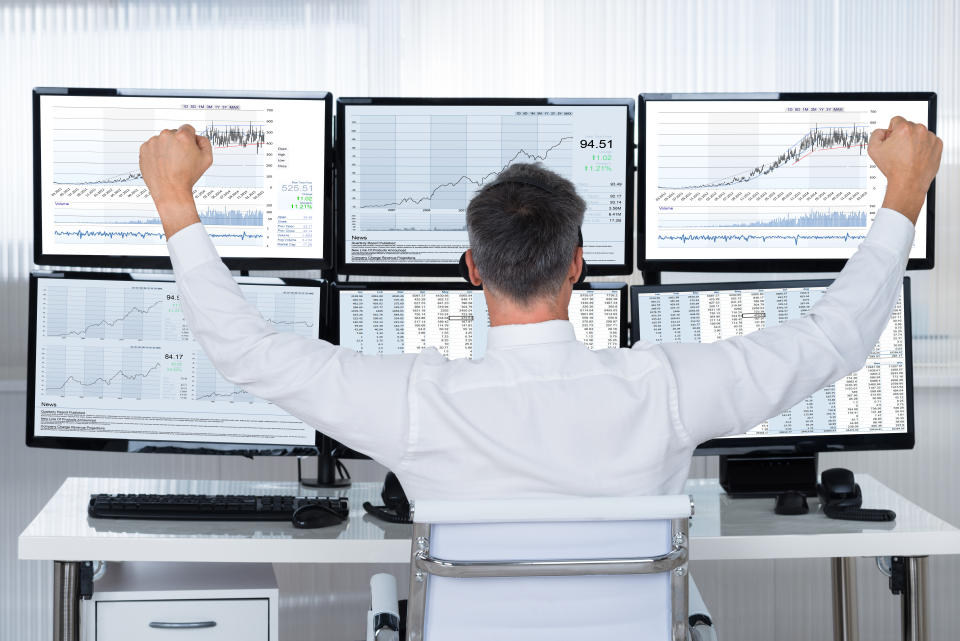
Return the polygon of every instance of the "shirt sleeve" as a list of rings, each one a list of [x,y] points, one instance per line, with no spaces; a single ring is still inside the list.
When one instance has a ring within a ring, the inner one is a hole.
[[[665,344],[660,346],[675,376],[680,422],[694,443],[700,443],[713,438],[745,432],[794,405],[817,391],[862,367],[888,322],[899,295],[907,260],[914,236],[914,226],[907,218],[892,210],[880,209],[869,233],[833,284],[803,318],[738,337],[707,344]]]
[[[316,429],[390,467],[395,467],[406,450],[409,420],[407,390],[416,355],[369,356],[316,339],[289,332],[277,332],[244,297],[239,287],[220,258],[202,224],[196,223],[174,234],[169,240],[168,245],[181,299],[181,306],[188,325],[204,352],[224,378],[257,396],[273,403]]]

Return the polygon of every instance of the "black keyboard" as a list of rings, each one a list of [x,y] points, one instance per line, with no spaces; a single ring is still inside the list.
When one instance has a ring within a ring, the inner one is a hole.
[[[324,505],[346,518],[349,511],[347,499],[343,497],[299,497],[280,495],[271,496],[249,495],[171,495],[137,494],[93,494],[89,500],[88,513],[91,517],[107,518],[189,520],[254,521],[289,521],[297,508],[310,504]]]

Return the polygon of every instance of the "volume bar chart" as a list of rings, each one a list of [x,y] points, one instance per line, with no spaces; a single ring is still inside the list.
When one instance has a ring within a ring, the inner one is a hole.
[[[840,209],[797,211],[789,207],[784,211],[778,211],[774,208],[768,212],[759,212],[739,209],[734,211],[726,211],[720,208],[715,209],[705,208],[705,211],[695,211],[696,207],[689,207],[684,212],[662,216],[660,230],[710,227],[741,228],[866,228],[868,221],[868,211],[855,209],[849,210]]]

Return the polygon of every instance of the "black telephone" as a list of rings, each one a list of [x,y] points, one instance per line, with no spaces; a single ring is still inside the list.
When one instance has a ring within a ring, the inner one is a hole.
[[[368,502],[364,502],[362,506],[366,512],[377,518],[390,523],[411,523],[409,502],[399,481],[393,472],[387,472],[381,494],[384,506],[375,506]]]
[[[862,509],[862,493],[859,485],[855,483],[854,476],[851,471],[843,468],[832,468],[821,472],[821,482],[817,488],[820,501],[824,513],[828,518],[861,521],[891,521],[896,518],[895,511],[882,509]]]

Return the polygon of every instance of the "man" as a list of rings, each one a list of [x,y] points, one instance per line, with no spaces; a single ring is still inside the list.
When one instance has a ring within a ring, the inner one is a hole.
[[[570,182],[536,165],[514,165],[477,193],[466,211],[471,248],[465,257],[472,283],[483,286],[491,322],[485,358],[449,361],[432,348],[418,354],[376,357],[272,329],[244,299],[199,221],[191,188],[212,162],[211,143],[188,125],[156,135],[141,147],[141,171],[162,219],[187,321],[212,362],[227,379],[274,403],[328,435],[381,462],[396,473],[410,498],[483,498],[562,495],[631,495],[681,493],[695,445],[712,438],[742,433],[862,366],[885,326],[897,298],[919,211],[939,165],[943,143],[923,126],[894,117],[888,129],[873,131],[868,152],[888,180],[886,197],[871,230],[836,282],[804,318],[742,337],[709,344],[636,345],[631,349],[591,351],[577,341],[566,314],[571,291],[580,274],[582,253],[577,241],[585,207]]]

